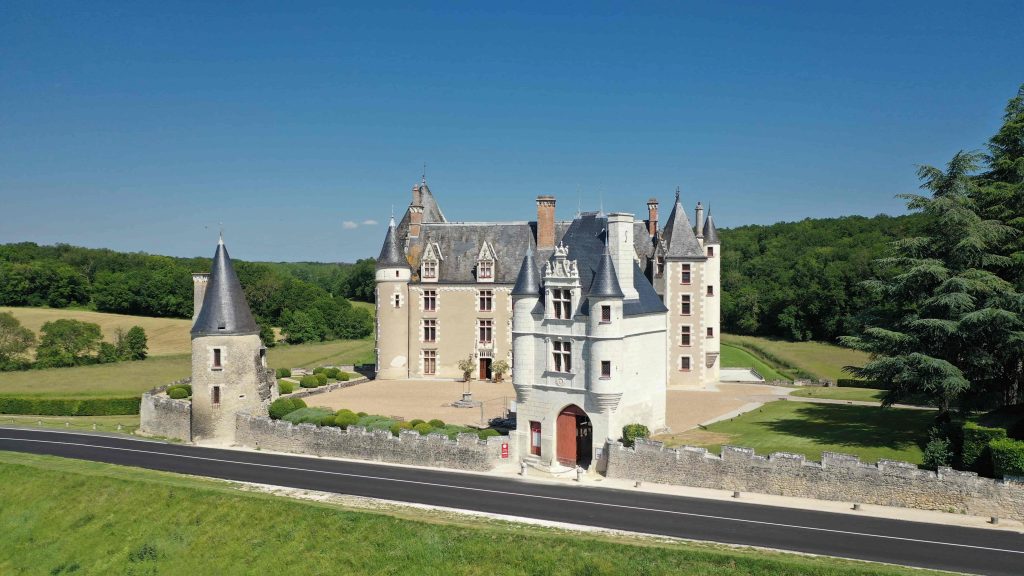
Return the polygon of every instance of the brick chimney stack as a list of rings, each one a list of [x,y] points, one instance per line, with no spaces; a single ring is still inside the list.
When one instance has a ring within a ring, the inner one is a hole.
[[[658,228],[658,222],[659,218],[658,214],[659,202],[656,198],[651,198],[647,201],[648,213],[647,227],[649,236],[653,237],[657,234]]]
[[[420,237],[423,214],[422,195],[422,184],[415,184],[412,189],[412,201],[409,207],[410,222],[409,229],[409,237]]]
[[[556,200],[554,196],[548,195],[542,195],[537,197],[537,246],[538,250],[553,249],[555,245],[555,214]]]

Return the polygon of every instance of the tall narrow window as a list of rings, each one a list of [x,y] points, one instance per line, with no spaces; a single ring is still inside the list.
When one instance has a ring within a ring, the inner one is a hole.
[[[395,308],[400,308],[401,306],[401,299],[399,294],[395,294],[393,298],[393,304]]]
[[[217,369],[222,369],[222,349],[218,348],[214,348],[213,353],[212,368]]]
[[[710,258],[714,257],[714,247],[712,246],[708,246],[707,249],[707,257]]]
[[[708,285],[707,288],[707,296],[714,296],[714,286],[712,285]]]
[[[557,319],[571,319],[572,312],[571,291],[568,289],[555,289],[551,290],[554,310],[554,317]]]
[[[691,346],[691,326],[681,326],[680,343],[681,346]]]
[[[687,294],[683,294],[681,297],[681,315],[691,315],[691,295]]]
[[[425,290],[423,293],[423,310],[431,312],[436,311],[437,305],[437,292],[434,290]]]
[[[708,327],[706,333],[707,334],[707,338],[713,338],[714,336],[714,328],[712,327]]]
[[[541,456],[541,423],[536,421],[530,421],[530,449],[532,455]]]
[[[554,371],[568,373],[572,371],[571,360],[571,342],[554,341],[553,346]]]
[[[601,323],[611,323],[611,305],[601,305]]]
[[[681,356],[680,359],[680,371],[691,371],[691,358],[688,356]]]
[[[423,350],[423,371],[425,375],[436,375],[436,350]]]
[[[423,319],[423,338],[424,342],[435,342],[436,340],[437,319]]]
[[[601,378],[607,379],[611,377],[611,361],[601,361]]]
[[[212,391],[212,404],[219,405],[221,401],[221,390],[220,386],[213,386]]]
[[[657,277],[661,277],[664,275],[665,265],[665,260],[664,256],[658,256],[656,260],[656,264],[655,273]]]
[[[489,319],[481,319],[479,322],[479,340],[481,344],[488,344],[492,342],[493,332],[493,321]]]
[[[692,275],[691,268],[691,264],[681,264],[681,284],[687,285],[691,283]]]
[[[479,293],[479,307],[480,311],[484,312],[488,312],[493,310],[493,290],[481,290]]]

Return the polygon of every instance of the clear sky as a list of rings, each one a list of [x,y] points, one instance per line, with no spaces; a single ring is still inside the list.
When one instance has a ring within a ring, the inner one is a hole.
[[[916,190],[915,163],[942,164],[960,148],[980,148],[998,126],[1003,106],[1024,80],[1024,16],[1019,2],[698,2],[636,3],[508,2],[413,3],[365,2],[74,2],[5,0],[0,6],[0,242],[29,240],[187,256],[213,254],[219,222],[236,257],[253,260],[349,261],[378,253],[392,204],[400,216],[426,161],[428,182],[450,220],[532,220],[538,193],[559,197],[558,218],[571,218],[581,196],[584,209],[626,210],[642,215],[650,195],[668,203],[679,184],[687,205],[710,202],[720,227],[849,214],[902,213],[894,194]]]

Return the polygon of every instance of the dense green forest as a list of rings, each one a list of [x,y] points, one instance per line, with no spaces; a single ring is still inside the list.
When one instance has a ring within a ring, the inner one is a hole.
[[[68,245],[40,246],[33,243],[0,244],[0,305],[65,307],[82,306],[105,312],[148,316],[186,318],[192,315],[192,273],[209,271],[210,258],[180,258],[77,247]],[[370,258],[353,264],[267,263],[236,261],[236,269],[254,313],[263,327],[280,326],[290,342],[364,337],[372,332],[372,319],[367,311],[352,307],[348,299],[371,300],[373,295],[374,263]]]

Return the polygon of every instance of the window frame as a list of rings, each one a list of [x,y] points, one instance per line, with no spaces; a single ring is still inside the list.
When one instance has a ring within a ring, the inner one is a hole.
[[[682,263],[680,270],[680,285],[692,285],[692,280],[693,272],[691,264],[687,263]]]
[[[685,316],[692,316],[692,295],[688,294],[680,294],[680,315]]]
[[[423,334],[422,332],[423,342],[430,342],[432,343],[437,341],[437,319],[431,318],[426,318],[422,320]]]
[[[687,355],[682,355],[684,356],[680,356],[679,371],[684,372],[690,372],[693,370],[693,366],[692,357]],[[684,360],[685,362],[685,368],[684,365]]]
[[[600,306],[600,312],[601,314],[600,321],[601,324],[609,324],[612,322],[612,318],[611,305],[605,304]]]
[[[480,344],[493,344],[493,319],[478,319],[478,336]],[[486,333],[486,339],[484,338]]]
[[[561,320],[572,320],[572,290],[567,288],[551,288],[553,311],[553,318]]]
[[[423,310],[426,312],[437,312],[437,290],[424,290],[422,296]]]
[[[600,363],[600,371],[601,369],[600,378],[603,379],[611,379],[611,361],[607,360],[602,360]]]
[[[553,372],[572,374],[572,346],[570,341],[554,340],[552,345]]]
[[[211,369],[217,371],[223,370],[224,366],[223,349],[218,347],[212,349],[211,362]]]
[[[481,312],[494,312],[494,290],[478,290],[478,307]],[[486,301],[487,306],[484,305]]]
[[[437,359],[437,350],[423,350],[423,375],[436,375]]]
[[[687,347],[692,346],[693,332],[691,325],[680,325],[680,346]]]

